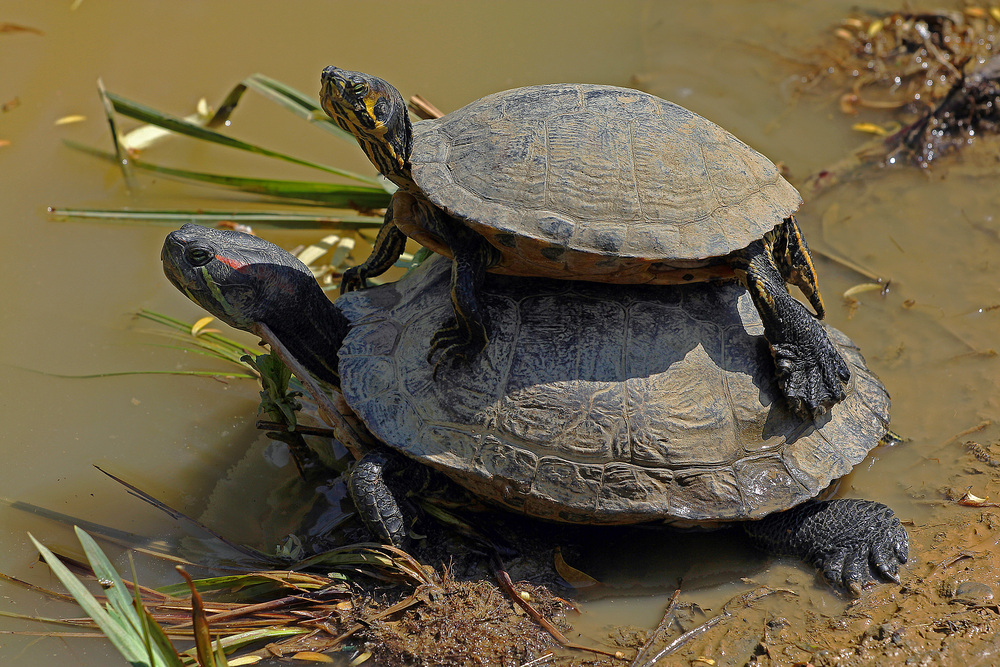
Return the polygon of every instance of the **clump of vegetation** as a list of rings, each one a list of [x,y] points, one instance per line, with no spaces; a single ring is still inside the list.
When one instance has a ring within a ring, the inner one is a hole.
[[[1000,37],[1000,8],[967,6],[962,9],[927,12],[897,12],[857,15],[845,19],[834,30],[833,44],[823,50],[812,81],[830,81],[845,91],[840,94],[840,109],[851,116],[865,110],[893,113],[893,120],[888,126],[860,122],[855,129],[886,135],[879,154],[885,163],[907,162],[925,167],[938,157],[973,141],[979,135],[1000,131],[1000,60],[996,60]]]

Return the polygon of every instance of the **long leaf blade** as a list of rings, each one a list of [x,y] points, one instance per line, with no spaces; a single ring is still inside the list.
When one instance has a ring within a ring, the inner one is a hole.
[[[107,96],[117,112],[136,120],[161,127],[186,136],[278,159],[338,175],[342,177],[378,186],[378,179],[348,171],[302,159],[286,154],[261,147],[217,132],[179,117],[165,113],[110,92],[106,92]]]
[[[243,83],[266,98],[273,101],[320,128],[352,144],[356,143],[355,137],[338,126],[311,97],[279,81],[258,72],[246,78]]]
[[[51,570],[122,655],[131,665],[150,667],[145,655],[144,647],[136,642],[136,638],[128,632],[120,619],[115,619],[111,615],[55,555],[29,533],[29,537]]]
[[[48,210],[51,215],[63,218],[91,219],[108,221],[125,220],[133,220],[174,226],[189,222],[211,225],[221,222],[234,222],[268,228],[325,229],[375,229],[382,225],[382,218],[363,216],[351,216],[335,217],[318,214],[290,212],[220,211],[152,210],[86,209],[60,208],[52,207]]]
[[[168,167],[147,162],[137,158],[131,158],[130,162],[133,168],[156,173],[172,178],[214,185],[256,194],[317,202],[333,207],[362,209],[383,208],[388,205],[390,195],[380,187],[373,187],[305,181],[243,177],[217,174]],[[70,141],[65,141],[70,147],[109,160],[116,160],[113,154]]]
[[[140,618],[143,635],[150,660],[155,660],[153,646],[157,647],[158,653],[162,655],[167,667],[184,667],[183,661],[162,627],[153,617],[143,603],[140,587],[136,584],[132,589],[132,604]],[[132,552],[129,552],[129,563],[131,571],[132,582],[137,582],[138,578]]]
[[[115,568],[93,538],[80,528],[75,526],[74,529],[77,537],[96,576],[103,581],[102,587],[114,612],[130,626],[135,637],[140,643],[147,655],[151,655],[153,665],[165,667],[171,663],[169,654],[164,654],[162,646],[158,643],[150,643],[146,641],[148,635],[145,629],[145,620],[135,606],[133,596],[129,591]]]

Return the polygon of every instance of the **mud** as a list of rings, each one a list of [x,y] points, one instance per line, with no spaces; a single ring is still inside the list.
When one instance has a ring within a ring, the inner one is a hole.
[[[553,649],[555,643],[552,637],[496,586],[487,581],[461,582],[446,578],[440,591],[421,605],[404,613],[397,618],[373,623],[364,632],[364,650],[370,652],[375,663],[389,665],[501,665],[505,667],[515,667]],[[567,606],[545,589],[523,582],[516,585],[518,591],[525,594],[540,613],[549,618],[556,618],[564,630],[568,627],[562,619]]]
[[[447,592],[391,621],[373,624],[358,636],[378,664],[480,664],[517,665],[553,652],[544,664],[563,665],[827,665],[991,665],[1000,657],[1000,506],[968,495],[968,488],[1000,483],[1000,444],[967,440],[949,445],[963,451],[964,469],[917,494],[915,499],[931,508],[926,521],[906,526],[911,539],[911,557],[901,576],[902,584],[872,584],[860,597],[831,612],[810,604],[807,593],[796,580],[784,588],[762,586],[753,578],[744,578],[745,590],[715,609],[684,601],[672,607],[654,641],[652,629],[617,624],[583,641],[605,650],[622,652],[621,659],[562,649],[539,625],[522,615],[486,573],[488,560],[476,574],[467,549],[463,567],[474,579],[466,582],[445,576]],[[520,583],[540,609],[566,632],[579,616],[551,592],[572,595],[553,568],[552,551],[543,548],[544,538],[536,534],[533,552],[526,541],[514,562],[523,576],[551,581],[549,588]],[[673,642],[676,646],[654,663],[651,658]],[[445,547],[456,555],[464,550],[454,542]],[[418,545],[425,561],[436,557]],[[643,660],[635,662],[636,655],[646,645]]]
[[[853,1],[824,2],[584,3],[466,3],[399,4],[374,18],[368,3],[308,0],[289,8],[256,0],[235,14],[222,4],[116,5],[88,2],[62,5],[10,0],[2,20],[42,31],[0,35],[17,62],[9,69],[0,157],[17,170],[20,185],[4,199],[10,252],[3,263],[5,380],[2,391],[8,414],[3,482],[5,495],[186,546],[179,527],[136,502],[90,467],[97,461],[241,543],[273,552],[303,516],[312,521],[315,546],[343,519],[341,486],[306,486],[253,428],[257,387],[158,375],[71,381],[24,370],[67,374],[140,369],[206,369],[205,360],[151,346],[149,329],[131,322],[131,313],[142,306],[192,321],[203,315],[165,281],[157,258],[165,229],[58,223],[45,213],[46,205],[152,209],[261,209],[261,204],[231,198],[221,203],[200,190],[149,178],[129,192],[116,165],[103,165],[63,147],[63,138],[107,148],[107,127],[93,89],[96,78],[136,100],[184,116],[202,94],[213,99],[252,71],[262,71],[305,91],[314,91],[319,68],[334,63],[388,76],[407,94],[422,93],[446,111],[509,87],[566,80],[637,86],[713,119],[802,180],[865,141],[853,123],[886,124],[886,112],[858,104],[856,117],[842,114],[837,93],[798,94],[799,66],[855,10]],[[874,585],[856,602],[839,596],[799,563],[764,559],[731,530],[697,536],[656,529],[565,533],[483,513],[469,521],[547,537],[502,560],[511,575],[578,601],[582,612],[562,611],[578,642],[624,651],[624,661],[572,651],[562,664],[627,664],[651,635],[681,579],[675,610],[647,655],[714,618],[733,597],[735,612],[657,662],[661,665],[785,664],[994,664],[995,611],[987,591],[1000,592],[1000,570],[994,560],[998,508],[961,505],[996,500],[1000,401],[997,146],[982,138],[925,168],[861,169],[859,178],[814,195],[795,180],[806,200],[797,216],[816,258],[831,323],[855,339],[893,397],[893,427],[910,441],[875,453],[839,484],[839,494],[886,502],[906,523],[913,543],[902,586]],[[371,167],[355,145],[318,136],[264,102],[237,117],[233,134],[304,157],[364,172]],[[116,664],[114,650],[102,642],[6,638],[0,650],[3,665]],[[74,542],[47,525],[9,509],[3,512],[2,571],[50,584],[26,535],[30,531],[48,544]],[[288,178],[310,176],[175,142],[148,156],[182,168]],[[454,579],[485,590],[494,585],[492,558],[475,552],[463,563],[453,552],[478,548],[441,539],[422,562],[454,567]],[[8,608],[51,616],[79,614],[79,610],[7,586],[3,592]],[[433,664],[433,646],[415,641],[369,662]],[[508,653],[487,653],[483,662],[525,661],[546,651],[514,631]],[[567,563],[601,582],[584,590],[567,590],[554,564],[556,545]],[[407,613],[424,623],[456,623],[431,619],[429,601],[385,620],[403,633]],[[912,14],[962,11],[969,3],[910,2]],[[947,92],[949,83],[913,76],[914,93]],[[284,246],[315,241],[315,234],[274,234]],[[150,567],[142,583],[172,583],[174,575]],[[872,0],[872,12],[900,12],[899,0]],[[352,637],[360,648],[386,643],[373,632]],[[776,592],[741,604],[739,597],[761,585]],[[54,120],[78,113],[88,120],[56,127]],[[242,477],[232,472],[244,459],[254,462]],[[971,18],[989,25],[989,6]]]

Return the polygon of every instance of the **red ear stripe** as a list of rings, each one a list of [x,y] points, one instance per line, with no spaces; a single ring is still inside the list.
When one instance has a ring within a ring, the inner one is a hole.
[[[224,263],[234,269],[239,270],[246,266],[246,264],[234,259],[221,255],[216,254],[216,259]]]

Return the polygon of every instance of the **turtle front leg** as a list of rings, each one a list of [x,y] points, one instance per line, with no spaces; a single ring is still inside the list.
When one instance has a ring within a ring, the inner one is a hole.
[[[893,511],[882,503],[856,499],[836,499],[825,501],[811,501],[785,511],[770,515],[761,520],[744,522],[744,528],[758,547],[772,554],[797,556],[819,569],[827,580],[836,585],[843,586],[857,596],[865,582],[883,579],[898,582],[899,565],[907,562],[909,548],[907,533]]]
[[[462,361],[468,363],[488,345],[488,314],[481,304],[479,295],[487,270],[497,259],[495,249],[478,234],[462,225],[455,224],[442,216],[433,230],[450,248],[453,258],[450,294],[455,317],[432,336],[427,358],[430,363],[438,351],[443,354],[438,363]]]
[[[786,282],[797,286],[809,300],[819,320],[825,318],[825,307],[818,286],[818,280],[806,242],[794,218],[790,216],[774,231],[775,237],[772,248],[772,255],[781,274]]]
[[[763,321],[764,331],[773,353],[779,384],[793,410],[805,417],[820,417],[830,407],[845,397],[845,384],[850,378],[850,370],[822,327],[803,305],[789,294],[771,252],[771,247],[762,240],[752,243],[732,264],[746,286]]]
[[[361,264],[350,268],[345,271],[342,278],[340,289],[341,294],[367,287],[367,278],[381,275],[391,268],[403,253],[407,237],[394,222],[394,204],[398,203],[395,194],[386,210],[383,224],[374,242],[372,251],[368,258]]]

